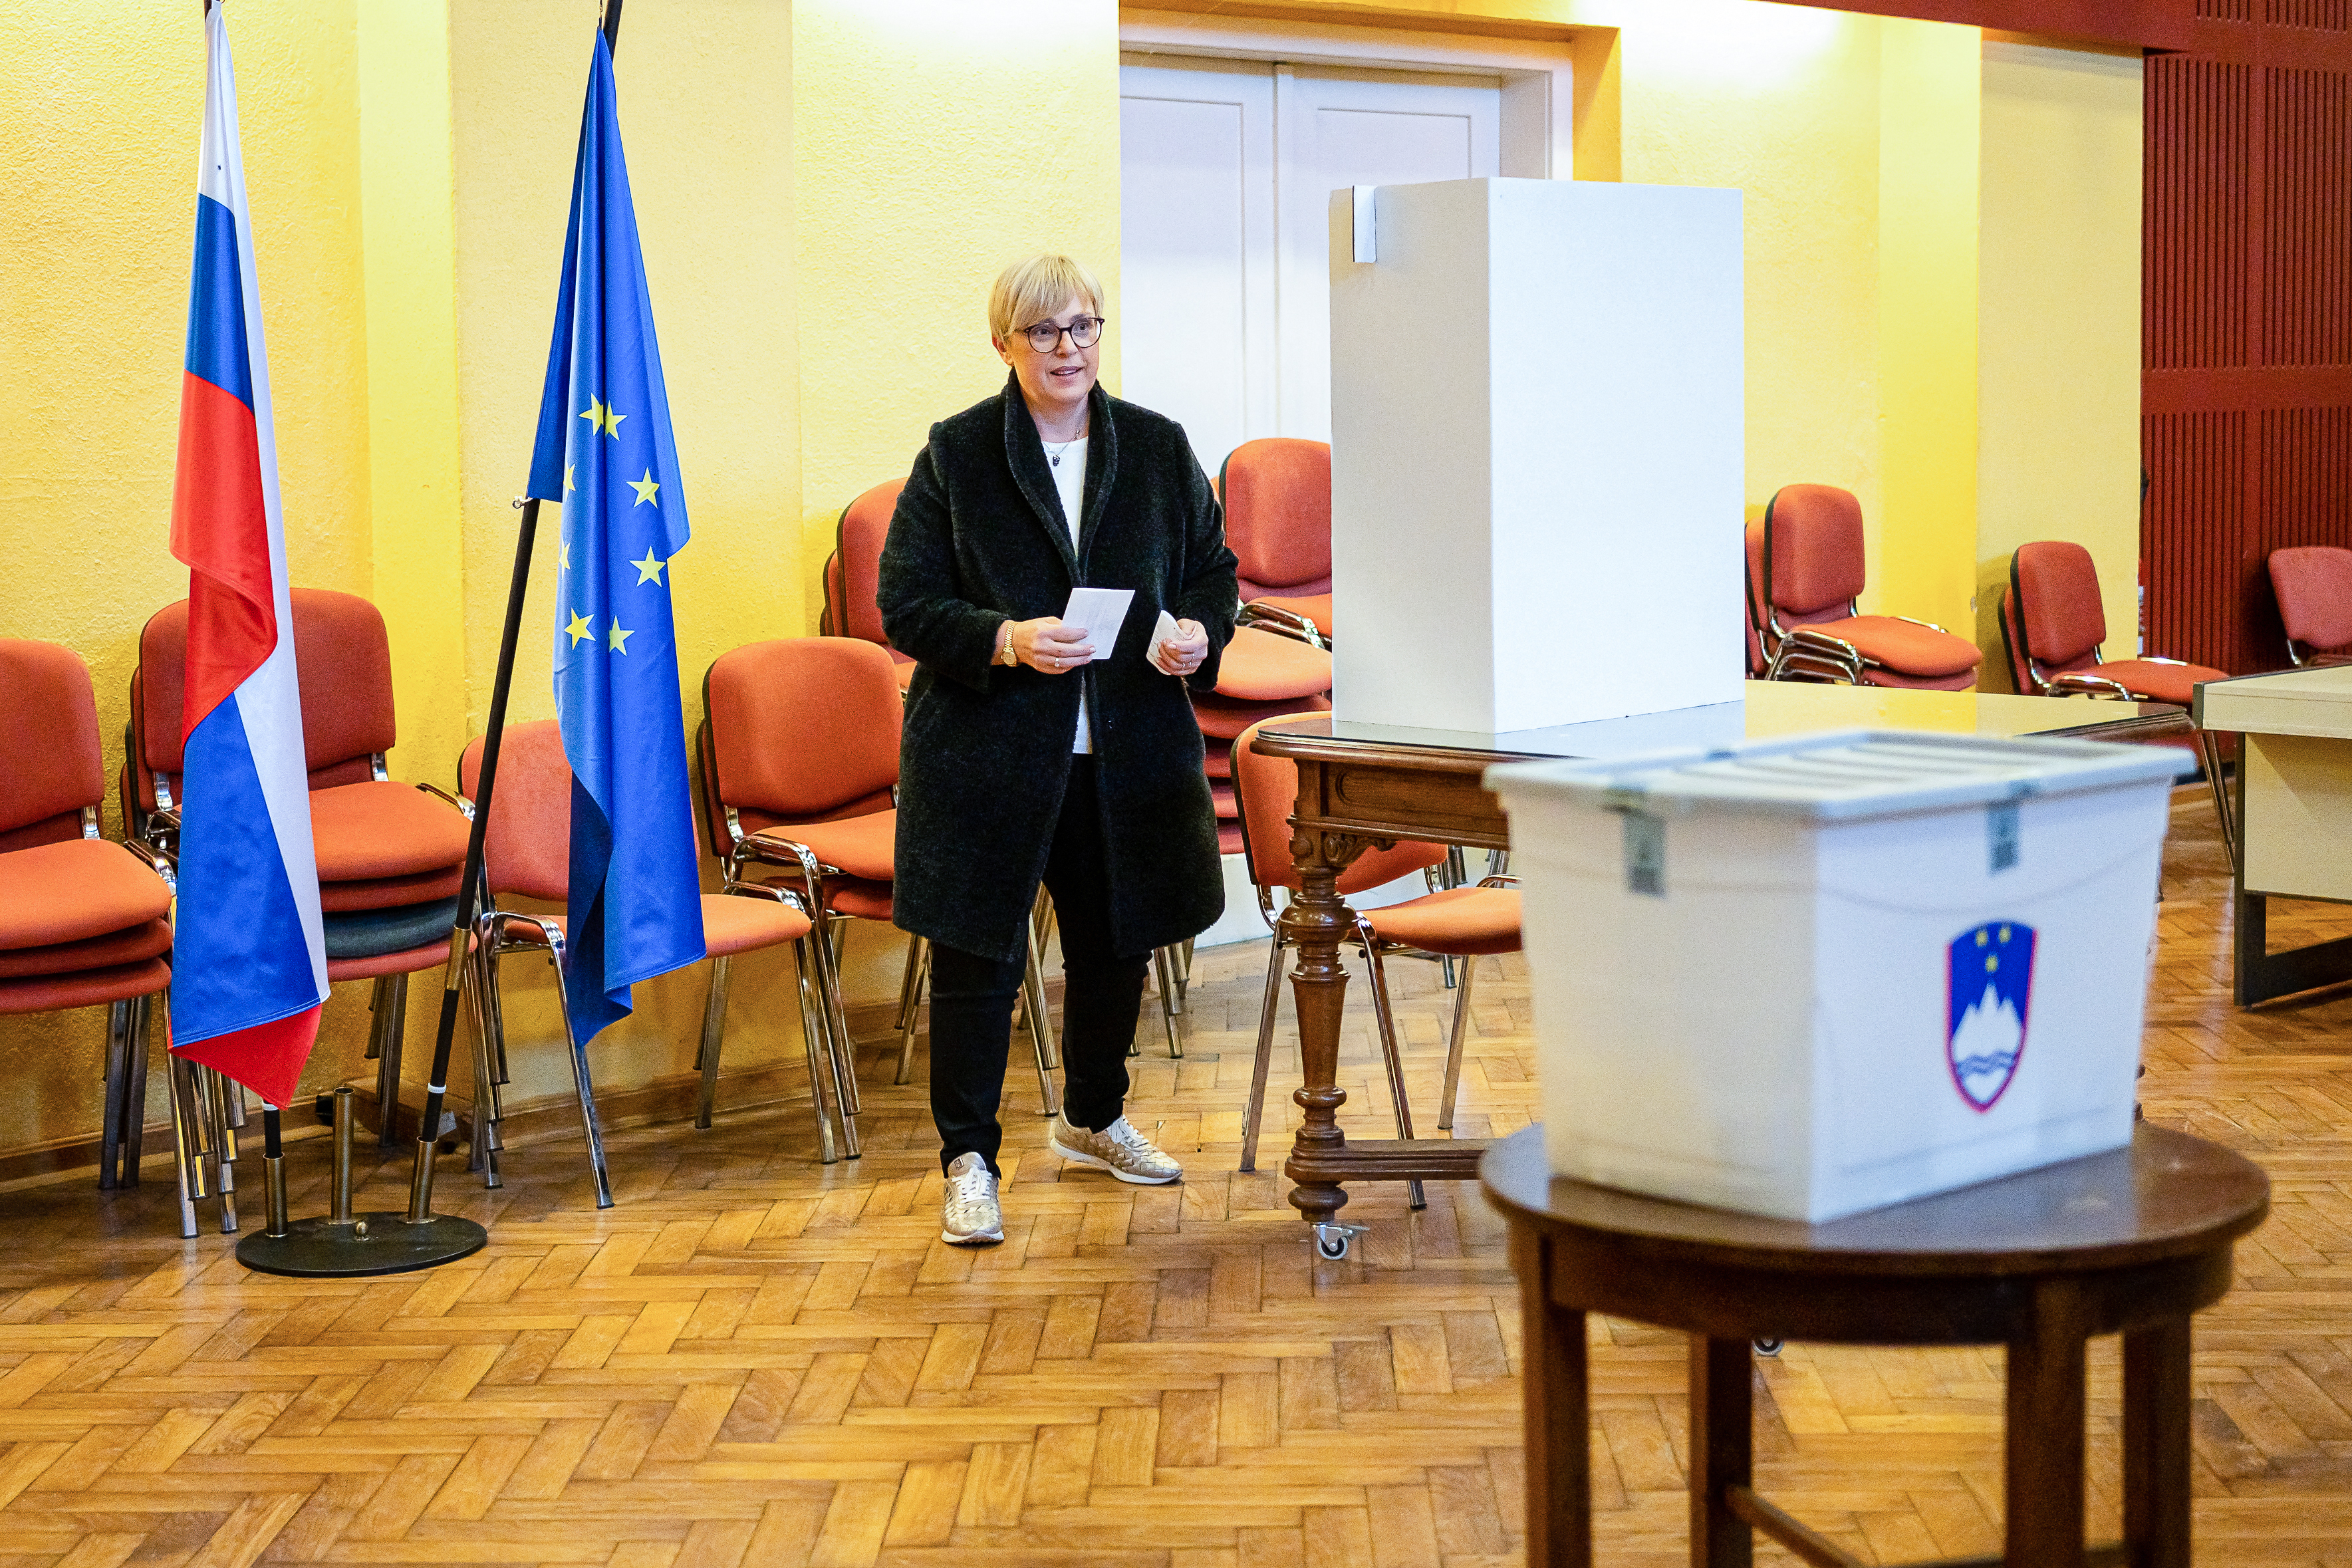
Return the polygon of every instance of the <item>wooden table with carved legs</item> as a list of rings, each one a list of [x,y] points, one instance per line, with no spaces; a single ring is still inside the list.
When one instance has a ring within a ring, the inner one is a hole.
[[[1349,1140],[1335,1121],[1347,1095],[1336,1084],[1340,1021],[1348,983],[1339,943],[1354,930],[1355,914],[1337,890],[1337,877],[1367,848],[1412,838],[1492,849],[1508,847],[1507,823],[1498,802],[1480,783],[1486,767],[1511,758],[1493,752],[1420,747],[1387,752],[1313,734],[1310,724],[1260,731],[1258,750],[1290,759],[1297,767],[1299,792],[1291,847],[1302,887],[1281,917],[1298,953],[1291,977],[1302,1047],[1303,1086],[1294,1096],[1306,1116],[1284,1170],[1295,1185],[1288,1199],[1309,1223],[1328,1223],[1347,1202],[1344,1181],[1468,1180],[1475,1176],[1485,1142],[1466,1139]]]
[[[2231,1289],[2233,1245],[2267,1215],[2269,1182],[2257,1165],[2219,1144],[2141,1122],[2127,1147],[1817,1225],[1685,1205],[1552,1176],[1539,1126],[1494,1143],[1482,1170],[1487,1196],[1507,1219],[1523,1300],[1528,1568],[1589,1568],[1592,1562],[1586,1315],[1595,1311],[1688,1333],[1690,1559],[1695,1568],[1748,1568],[1756,1531],[1820,1568],[1861,1568],[1861,1561],[1764,1498],[1752,1484],[1752,1340],[1769,1338],[1871,1345],[2005,1345],[2003,1554],[1916,1568],[2190,1568],[2191,1317]],[[2087,1548],[2084,1538],[2087,1338],[2121,1333],[2123,1541]]]
[[[1284,1169],[1294,1186],[1288,1199],[1308,1223],[1329,1224],[1348,1201],[1343,1184],[1351,1181],[1462,1181],[1475,1178],[1486,1142],[1467,1139],[1350,1140],[1336,1122],[1347,1094],[1337,1086],[1338,1052],[1348,980],[1339,948],[1356,916],[1337,889],[1337,878],[1364,849],[1410,838],[1491,850],[1509,847],[1507,816],[1482,782],[1486,768],[1505,762],[1603,756],[1804,731],[1858,726],[2157,742],[2183,741],[2191,733],[2183,709],[2162,704],[1750,681],[1744,702],[1499,737],[1463,735],[1343,723],[1327,713],[1264,728],[1254,744],[1258,752],[1291,760],[1299,774],[1291,847],[1302,888],[1281,917],[1298,953],[1291,977],[1301,1040],[1303,1085],[1293,1097],[1306,1115]]]

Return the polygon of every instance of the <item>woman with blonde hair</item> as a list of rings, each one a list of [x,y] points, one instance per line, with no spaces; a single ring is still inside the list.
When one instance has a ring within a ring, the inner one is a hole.
[[[1150,952],[1205,930],[1223,908],[1215,820],[1186,685],[1210,690],[1236,614],[1235,559],[1224,542],[1220,505],[1178,424],[1108,395],[1097,384],[1105,296],[1092,274],[1067,256],[1039,255],[1005,268],[990,293],[990,339],[1011,373],[1002,392],[934,426],[898,501],[880,563],[878,604],[891,643],[920,665],[909,688],[901,756],[894,903],[896,923],[931,941],[930,1097],[948,1179],[941,1237],[960,1246],[1001,1241],[998,1109],[1033,901],[1041,880],[1055,900],[1064,958],[1066,1104],[1047,1136],[1054,1153],[1136,1184],[1176,1181],[1182,1168],[1126,1121],[1127,1067]],[[1123,624],[1099,646],[1058,616],[1076,586],[1131,590]]]

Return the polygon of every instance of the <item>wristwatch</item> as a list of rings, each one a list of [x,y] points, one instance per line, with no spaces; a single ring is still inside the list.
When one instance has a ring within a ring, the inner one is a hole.
[[[1009,668],[1017,668],[1020,662],[1009,629],[1013,623],[1008,620],[1004,623],[1008,629],[1005,636],[1002,650],[993,662],[1000,663]]]

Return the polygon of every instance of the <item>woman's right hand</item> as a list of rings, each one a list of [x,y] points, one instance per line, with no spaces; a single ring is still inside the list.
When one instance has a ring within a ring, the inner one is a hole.
[[[1062,674],[1081,667],[1091,658],[1094,649],[1083,627],[1065,626],[1058,617],[1049,616],[1011,623],[1010,638],[1017,661],[1045,674]]]

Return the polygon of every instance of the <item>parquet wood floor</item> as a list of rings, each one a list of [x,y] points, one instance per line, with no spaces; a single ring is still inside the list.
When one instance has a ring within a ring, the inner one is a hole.
[[[543,1563],[673,1568],[782,1564],[1110,1564],[1160,1568],[1457,1568],[1518,1562],[1520,1495],[1515,1297],[1498,1224],[1471,1187],[1433,1187],[1426,1213],[1408,1215],[1401,1193],[1364,1189],[1348,1213],[1372,1227],[1347,1263],[1316,1263],[1274,1175],[1234,1173],[1264,948],[1202,955],[1188,1058],[1142,1059],[1132,1113],[1192,1165],[1181,1188],[1129,1189],[1028,1152],[1009,1162],[1006,1245],[974,1255],[937,1243],[938,1173],[919,1089],[892,1089],[878,1053],[866,1062],[868,1154],[823,1169],[801,1110],[782,1106],[614,1137],[618,1207],[593,1209],[575,1142],[516,1149],[495,1195],[446,1166],[440,1192],[493,1229],[488,1251],[431,1275],[316,1285],[245,1274],[220,1237],[177,1241],[167,1180],[108,1199],[79,1181],[0,1199],[0,1568],[229,1568],[251,1563]],[[2274,1174],[2276,1215],[2242,1250],[2239,1290],[2197,1326],[2195,1476],[2200,1556],[2237,1568],[2352,1563],[2352,999],[2340,992],[2241,1016],[2229,1007],[2221,857],[2202,800],[2178,801],[2144,1095],[2149,1115],[2242,1148]],[[2000,1400],[1999,1351],[1882,1352],[1797,1344],[1759,1368],[1759,1450],[1764,1488],[1867,1561],[1998,1550]],[[1605,1563],[1683,1561],[1684,1349],[1676,1335],[1596,1321],[1596,1499]],[[1507,1132],[1534,1111],[1527,990],[1516,959],[1481,984],[1461,1131]],[[1433,1109],[1447,1003],[1428,965],[1397,964],[1417,1104]],[[2091,1529],[2116,1531],[2117,1371],[2111,1344],[2094,1362]],[[1346,1065],[1354,1125],[1386,1133],[1366,1008],[1351,1008]],[[297,1214],[322,1209],[323,1142],[296,1147]],[[2352,910],[2274,918],[2283,942],[2352,929]],[[1035,1147],[1035,1087],[1013,1072],[1010,1142]],[[376,1172],[360,1206],[401,1207],[404,1161]]]

